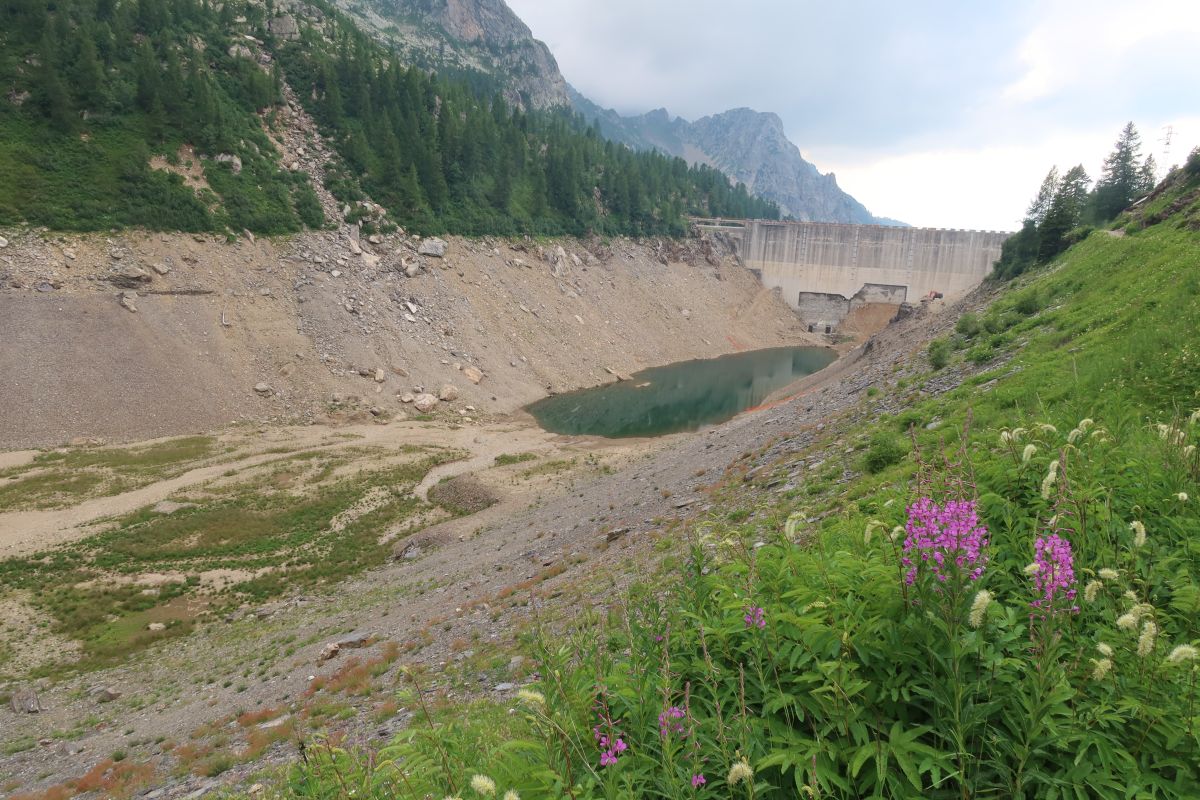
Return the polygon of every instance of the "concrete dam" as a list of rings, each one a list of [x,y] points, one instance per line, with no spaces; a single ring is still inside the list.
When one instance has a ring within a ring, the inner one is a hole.
[[[765,287],[779,289],[784,298],[812,330],[831,332],[856,308],[870,304],[901,305],[940,295],[949,301],[959,299],[982,282],[1000,255],[1001,244],[1011,233],[999,232],[808,222],[783,222],[756,220],[697,220],[696,224],[703,230],[722,233],[732,241],[743,264],[758,274]]]

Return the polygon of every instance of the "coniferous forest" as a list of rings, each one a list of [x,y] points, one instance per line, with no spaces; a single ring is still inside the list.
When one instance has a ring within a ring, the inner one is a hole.
[[[211,3],[206,0],[9,0],[0,11],[0,75],[8,97],[0,105],[0,224],[28,223],[78,231],[127,226],[195,231],[222,230],[285,233],[326,224],[307,174],[283,169],[265,132],[281,99],[282,81],[288,80],[341,157],[330,170],[329,189],[346,203],[368,194],[388,208],[397,223],[422,233],[501,234],[659,234],[684,232],[686,214],[777,218],[779,210],[715,170],[653,153],[637,153],[607,141],[566,111],[529,111],[507,104],[485,75],[435,72],[398,63],[391,53],[325,5],[319,27],[301,23],[301,39],[288,43],[271,37],[266,23],[273,9],[244,2]],[[176,174],[149,166],[155,155],[175,163],[184,152],[195,152],[209,188],[196,192]],[[253,36],[272,57],[267,66],[237,53],[245,35]],[[217,159],[221,154],[237,156],[241,169]]]

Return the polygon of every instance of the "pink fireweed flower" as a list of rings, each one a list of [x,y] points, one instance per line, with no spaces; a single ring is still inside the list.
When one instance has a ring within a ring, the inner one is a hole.
[[[756,627],[760,629],[765,629],[766,624],[765,619],[765,612],[763,608],[755,606],[750,606],[744,616],[744,623],[746,628],[751,628]]]
[[[1035,539],[1035,562],[1038,566],[1032,577],[1037,598],[1030,604],[1035,608],[1051,613],[1065,601],[1072,604],[1070,611],[1075,614],[1079,609],[1073,603],[1077,593],[1075,587],[1076,582],[1073,566],[1073,555],[1070,542],[1054,533]]]
[[[938,582],[946,582],[952,574],[965,575],[971,581],[977,580],[982,574],[988,560],[986,549],[989,542],[987,528],[979,523],[975,501],[949,501],[942,507],[928,498],[920,498],[908,507],[908,519],[903,549],[902,563],[907,569],[904,580],[911,585],[923,569],[930,570]]]
[[[694,774],[691,779],[691,786],[694,788],[698,788],[703,785],[706,784],[706,780],[703,774]]]
[[[686,719],[686,710],[672,705],[658,716],[660,736],[666,738],[671,732],[681,736],[686,736],[686,728],[682,720]]]

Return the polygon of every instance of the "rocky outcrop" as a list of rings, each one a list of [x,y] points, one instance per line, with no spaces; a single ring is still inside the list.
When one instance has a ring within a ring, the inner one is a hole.
[[[622,117],[613,111],[601,108],[571,89],[573,106],[590,121],[598,120],[605,136],[637,149],[654,149],[719,169],[735,181],[744,183],[757,196],[776,202],[784,215],[798,220],[866,224],[898,224],[893,221],[875,217],[860,203],[838,187],[834,174],[823,174],[802,156],[798,147],[787,138],[782,121],[777,115],[740,108],[690,122],[661,109],[636,117]]]
[[[534,39],[530,30],[503,0],[335,0],[336,4],[365,28],[396,47],[407,62],[434,66],[445,65],[476,70],[490,74],[499,79],[506,98],[511,104],[525,108],[545,108],[571,105],[566,83],[551,52],[542,41]]]

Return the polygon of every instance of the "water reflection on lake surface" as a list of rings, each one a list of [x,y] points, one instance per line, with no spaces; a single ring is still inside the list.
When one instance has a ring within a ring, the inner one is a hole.
[[[613,437],[655,436],[691,430],[724,421],[760,403],[772,392],[799,378],[824,368],[837,357],[833,350],[814,347],[789,347],[753,351],[704,360],[683,362],[645,370],[634,375],[632,380],[545,398],[526,408],[544,429],[562,434]]]

